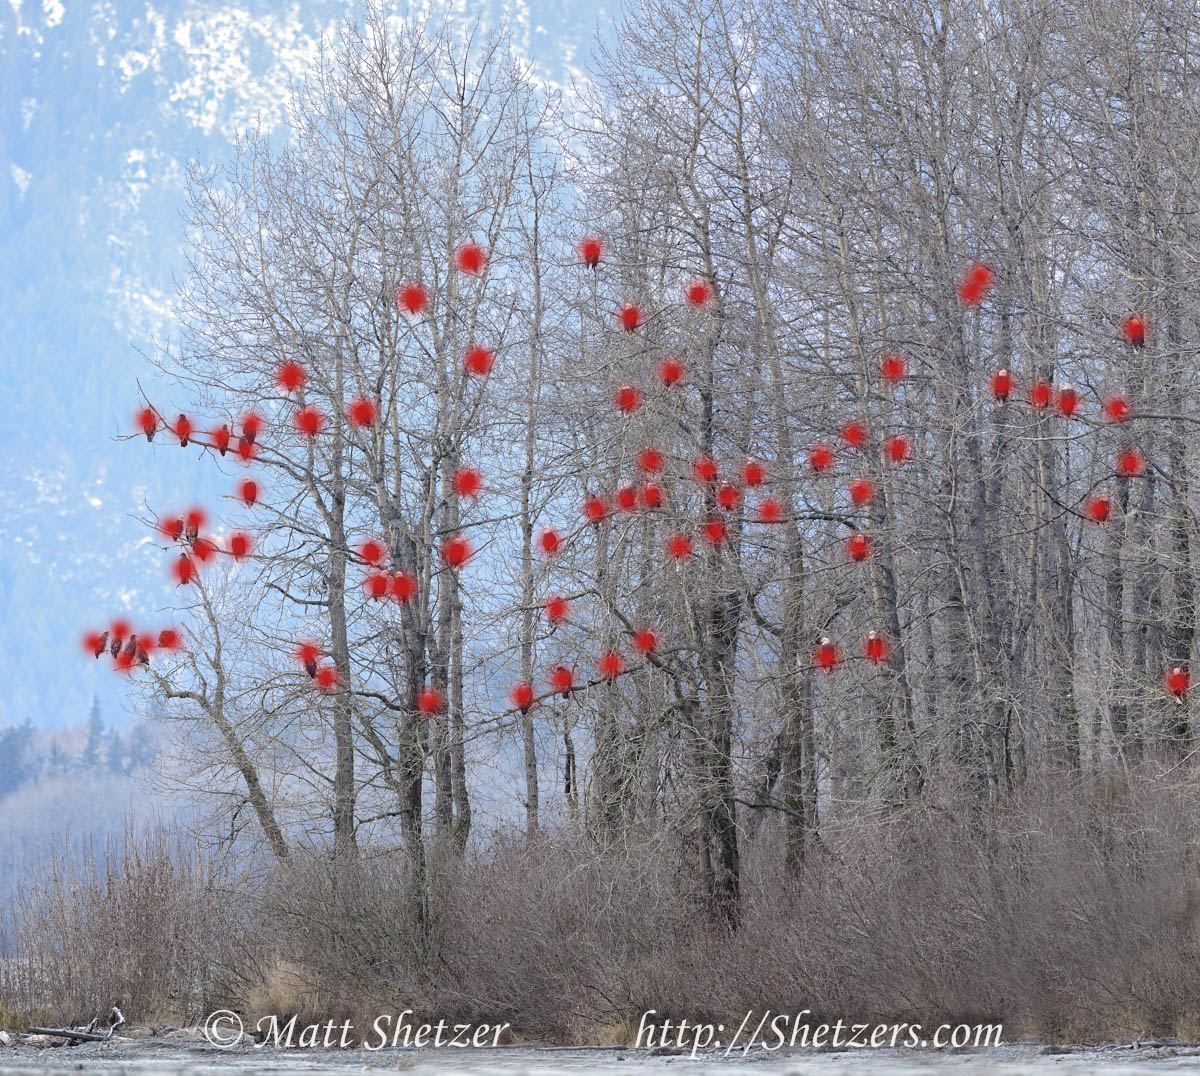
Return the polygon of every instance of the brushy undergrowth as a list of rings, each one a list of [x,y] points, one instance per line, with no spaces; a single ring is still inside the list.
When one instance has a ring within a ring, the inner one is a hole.
[[[15,905],[0,968],[0,1020],[12,1027],[30,1013],[59,1022],[83,1021],[116,1002],[134,1022],[195,1022],[213,1008],[235,1008],[251,1020],[270,1013],[346,1019],[366,1029],[376,1014],[410,1009],[435,1020],[510,1022],[517,1037],[562,1042],[621,1040],[649,1008],[663,1017],[728,1021],[750,1009],[813,1013],[813,1019],[920,1023],[1004,1022],[1006,1039],[1024,1035],[1055,1041],[1100,1041],[1146,1034],[1200,1036],[1200,788],[1194,780],[1136,779],[1098,784],[1058,780],[986,813],[927,807],[882,821],[842,814],[824,827],[822,846],[794,877],[775,870],[780,834],[766,825],[745,845],[743,926],[733,933],[708,924],[674,837],[644,829],[605,849],[583,835],[559,832],[530,847],[517,836],[499,835],[464,859],[431,854],[426,901],[413,900],[410,865],[401,854],[364,854],[351,866],[308,856],[270,871],[204,853],[185,836],[155,828],[73,861],[51,856]]]

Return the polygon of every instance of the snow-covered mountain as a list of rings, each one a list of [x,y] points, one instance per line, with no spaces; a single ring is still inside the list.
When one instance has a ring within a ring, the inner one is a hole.
[[[79,723],[97,693],[110,716],[122,712],[123,696],[106,664],[82,659],[80,633],[121,613],[151,623],[168,593],[162,559],[133,515],[146,504],[180,506],[196,498],[194,459],[176,446],[120,444],[113,435],[130,429],[139,380],[154,377],[139,353],[171,333],[172,274],[180,270],[183,231],[179,216],[184,164],[188,159],[217,160],[229,155],[231,138],[257,120],[277,125],[289,80],[303,75],[319,44],[354,7],[348,0],[124,3],[107,0],[11,0],[0,6],[0,75],[5,103],[0,131],[0,175],[4,241],[0,261],[0,389],[9,403],[0,418],[0,726],[31,719],[36,726]],[[396,7],[397,14],[447,16],[457,24],[508,25],[516,49],[533,61],[548,80],[564,84],[579,76],[597,30],[610,22],[602,6],[577,0],[427,2]]]

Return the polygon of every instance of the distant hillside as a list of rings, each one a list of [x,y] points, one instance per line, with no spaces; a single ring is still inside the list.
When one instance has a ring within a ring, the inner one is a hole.
[[[213,475],[199,488],[193,456],[174,447],[115,444],[113,435],[129,427],[139,379],[152,376],[137,352],[169,337],[172,278],[182,267],[181,189],[185,161],[221,161],[237,133],[257,121],[271,129],[279,123],[289,78],[301,73],[314,56],[318,42],[352,6],[343,0],[320,0],[300,6],[256,0],[228,5],[189,3],[71,5],[14,1],[0,7],[0,82],[7,105],[0,119],[3,243],[0,247],[0,390],[8,404],[0,413],[0,619],[0,725],[78,723],[96,693],[110,714],[125,704],[107,667],[80,660],[79,633],[120,613],[152,620],[168,594],[161,561],[132,517],[146,502],[156,507],[199,499],[214,507],[227,485]],[[466,25],[470,17],[496,26],[506,14],[518,49],[537,62],[550,80],[570,81],[604,11],[583,2],[533,4],[492,2],[442,5],[448,19]]]

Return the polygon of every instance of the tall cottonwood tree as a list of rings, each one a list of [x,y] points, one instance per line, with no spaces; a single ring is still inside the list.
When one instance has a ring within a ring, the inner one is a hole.
[[[181,343],[163,359],[182,381],[197,388],[202,406],[239,436],[247,411],[266,417],[250,466],[263,491],[243,520],[257,531],[257,547],[241,579],[258,597],[259,646],[287,658],[302,639],[315,638],[335,674],[323,696],[293,658],[290,679],[307,691],[311,709],[325,718],[333,749],[307,760],[328,783],[333,855],[352,858],[363,830],[398,817],[421,910],[426,872],[426,769],[432,767],[433,833],[438,842],[462,849],[470,830],[464,653],[471,626],[471,588],[442,550],[457,535],[481,551],[508,510],[502,489],[486,511],[460,495],[454,475],[477,453],[480,468],[505,452],[488,437],[506,418],[489,399],[492,384],[523,380],[527,329],[516,292],[520,267],[510,257],[523,228],[518,215],[545,184],[530,166],[546,105],[498,41],[460,43],[444,32],[394,24],[371,8],[360,27],[350,24],[291,103],[292,142],[280,146],[253,132],[226,168],[191,173],[191,274],[180,298]],[[379,602],[364,591],[363,542],[381,538],[391,572],[416,581],[413,595]],[[493,255],[463,272],[457,252],[473,243]],[[285,362],[301,366],[304,384],[287,389],[276,382]],[[403,298],[409,284],[420,284],[428,305]],[[441,704],[423,713],[418,700],[431,689]],[[475,600],[488,607],[483,567]],[[299,428],[302,415],[317,415],[317,430]],[[463,360],[472,347],[485,348],[473,366]],[[356,404],[371,418],[356,422]]]

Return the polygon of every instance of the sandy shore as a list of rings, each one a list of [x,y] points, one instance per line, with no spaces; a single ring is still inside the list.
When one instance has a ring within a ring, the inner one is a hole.
[[[1200,1072],[1200,1047],[1174,1045],[1074,1048],[1018,1044],[973,1051],[919,1050],[798,1051],[724,1056],[707,1052],[698,1057],[619,1048],[560,1048],[523,1045],[481,1049],[291,1050],[246,1045],[220,1050],[183,1033],[65,1047],[14,1045],[0,1048],[0,1074],[77,1072],[147,1076],[216,1076],[228,1073],[302,1073],[311,1076],[342,1076],[350,1072],[403,1072],[421,1076],[449,1076],[450,1072],[479,1076],[552,1076],[593,1072],[615,1076],[621,1073],[645,1074],[674,1073],[713,1076],[752,1073],[756,1076],[834,1076],[936,1073],[948,1070],[992,1076],[1022,1076],[1028,1072],[1065,1076],[1143,1074],[1157,1069]]]

